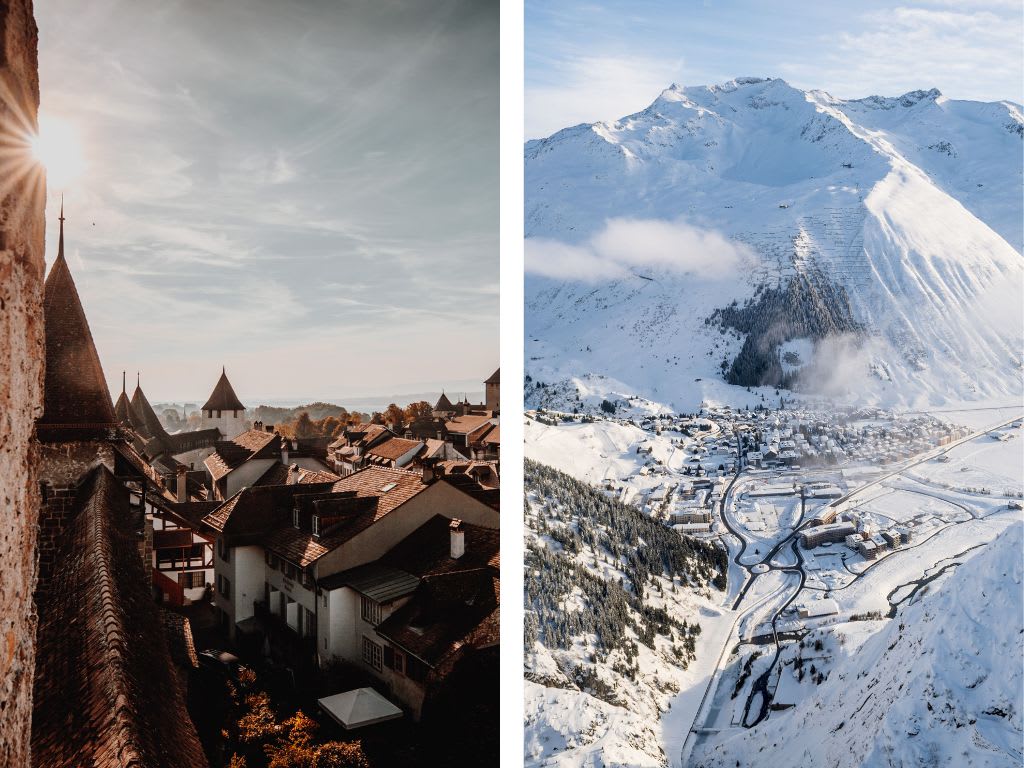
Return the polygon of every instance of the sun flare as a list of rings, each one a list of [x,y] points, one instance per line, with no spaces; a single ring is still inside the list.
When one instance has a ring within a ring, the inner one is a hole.
[[[33,156],[46,168],[48,185],[52,188],[62,188],[74,181],[84,172],[86,165],[81,143],[77,132],[72,124],[58,119],[50,119],[40,115],[39,132],[31,141]]]

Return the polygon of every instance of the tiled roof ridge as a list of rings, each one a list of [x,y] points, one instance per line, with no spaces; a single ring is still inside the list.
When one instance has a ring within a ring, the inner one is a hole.
[[[145,570],[127,517],[130,511],[124,490],[106,467],[101,464],[89,473],[76,493],[77,512],[63,534],[57,570],[40,612],[33,726],[33,756],[35,765],[62,768],[84,765],[114,765],[132,768],[176,768],[203,764],[201,747],[173,670],[166,632],[142,580]],[[155,690],[161,690],[161,702],[151,702]]]
[[[90,621],[100,620],[106,629],[103,633],[105,666],[111,673],[104,676],[107,700],[112,702],[114,710],[114,729],[118,732],[119,756],[125,765],[142,764],[142,755],[136,744],[139,736],[127,711],[129,707],[126,693],[128,673],[127,649],[125,639],[127,631],[122,617],[115,607],[118,601],[117,583],[112,573],[113,547],[111,529],[106,525],[102,515],[94,514],[87,518],[87,539],[86,550],[101,553],[98,567],[94,572],[94,577],[98,583],[101,597],[102,615],[90,617]],[[92,480],[95,485],[90,491],[89,505],[96,505],[101,484],[112,480],[98,467],[94,472]]]

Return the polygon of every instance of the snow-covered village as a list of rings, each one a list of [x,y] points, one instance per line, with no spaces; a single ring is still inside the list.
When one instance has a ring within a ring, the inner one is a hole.
[[[915,1],[874,14],[854,6],[701,8],[664,3],[626,10],[607,0],[585,28],[568,28],[557,12],[537,7],[527,16],[528,70],[537,72],[525,145],[525,400],[526,511],[525,763],[530,766],[721,768],[736,766],[980,766],[1010,768],[1024,761],[1024,591],[1021,574],[1024,476],[1024,295],[1021,84],[970,53],[972,36],[984,29],[1005,61],[1024,61],[1018,41],[998,37],[995,18],[1020,26],[1020,10],[943,13]],[[573,68],[575,50],[617,52]],[[881,78],[868,62],[901,62]],[[936,39],[959,50],[947,67]]]
[[[612,653],[587,673],[603,683],[578,701],[575,721],[561,720],[549,708],[566,705],[567,691],[557,701],[535,694],[526,748],[538,762],[567,753],[574,761],[597,749],[608,756],[610,744],[624,740],[632,746],[620,753],[624,764],[714,764],[718,743],[756,726],[772,714],[772,727],[829,688],[820,688],[834,674],[844,678],[853,663],[864,676],[877,674],[857,651],[900,610],[916,603],[950,577],[958,565],[1022,516],[1020,467],[1024,459],[1024,421],[1016,409],[959,413],[971,426],[919,414],[900,414],[874,407],[826,407],[820,400],[803,403],[796,397],[782,409],[706,406],[691,414],[672,413],[636,396],[575,401],[571,411],[540,407],[525,414],[528,457],[584,481],[623,509],[633,510],[679,536],[722,547],[729,554],[724,590],[705,584],[694,598],[674,600],[676,577],[646,589],[647,599],[675,620],[700,626],[692,657],[665,654],[656,639],[634,678],[621,677]],[[528,654],[528,678],[549,687],[588,654],[571,645],[574,663],[558,652]],[[600,544],[593,548],[581,547],[573,559],[607,581],[629,573],[628,559],[609,561]],[[537,530],[536,546],[564,547],[550,522]],[[611,718],[604,703],[631,701],[630,712]],[[603,641],[583,635],[575,641],[596,651]],[[884,712],[878,706],[864,708],[864,723]],[[546,503],[535,487],[531,510]]]

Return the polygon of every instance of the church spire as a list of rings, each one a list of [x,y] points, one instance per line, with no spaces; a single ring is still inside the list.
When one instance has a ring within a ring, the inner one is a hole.
[[[59,220],[59,245],[57,259],[64,259],[64,223],[65,219],[64,214],[63,193],[61,199],[61,204]]]

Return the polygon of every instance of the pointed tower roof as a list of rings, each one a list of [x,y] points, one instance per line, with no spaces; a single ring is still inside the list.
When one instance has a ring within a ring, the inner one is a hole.
[[[500,384],[500,368],[498,368],[489,378],[485,380],[484,384],[493,384],[497,385]]]
[[[166,432],[141,388],[139,382],[132,396],[131,405],[140,423],[136,428],[145,438],[163,438],[167,436]]]
[[[212,393],[207,401],[202,407],[202,411],[244,411],[245,407],[240,401],[234,391],[231,384],[226,376],[226,369],[222,367],[222,373]]]
[[[63,210],[62,204],[58,255],[46,279],[44,289],[44,313],[46,366],[44,392],[44,413],[36,425],[40,441],[57,442],[103,438],[116,426],[116,420],[109,392],[85,313],[64,255]]]
[[[119,423],[139,431],[139,426],[140,420],[133,407],[126,393],[125,373],[123,371],[123,377],[122,390],[114,406],[115,415]]]
[[[451,411],[455,408],[444,392],[443,391],[433,410],[439,412]]]

